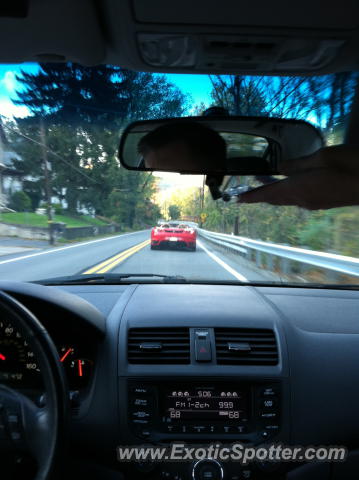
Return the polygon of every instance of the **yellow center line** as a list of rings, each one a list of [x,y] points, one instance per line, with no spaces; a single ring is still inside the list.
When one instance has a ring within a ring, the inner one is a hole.
[[[83,272],[83,274],[104,273],[111,269],[123,260],[146,246],[150,243],[150,239],[143,242],[123,251],[108,259],[98,264]]]
[[[150,240],[146,240],[145,244],[141,244],[135,249],[126,253],[125,255],[119,258],[104,268],[103,268],[96,273],[105,273],[110,270],[112,269],[124,260],[145,247],[150,244]]]

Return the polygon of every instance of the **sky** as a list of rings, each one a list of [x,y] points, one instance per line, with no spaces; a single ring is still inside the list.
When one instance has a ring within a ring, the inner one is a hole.
[[[17,73],[19,73],[21,69],[35,73],[39,67],[35,64],[31,64],[27,63],[22,65],[10,65],[0,64],[0,114],[9,117],[17,116],[22,117],[27,115],[28,111],[25,107],[17,106],[12,103],[11,98],[15,98],[16,96],[15,92],[18,87],[18,83],[15,78]]]
[[[184,187],[201,187],[203,184],[203,175],[184,175],[176,173],[162,172],[154,172],[153,175],[158,178],[158,185],[160,190],[168,192],[173,189],[178,189]]]
[[[208,75],[201,75],[179,74],[167,74],[166,76],[168,80],[176,85],[181,89],[183,93],[187,93],[191,95],[193,100],[194,105],[198,104],[202,102],[209,106],[211,102],[211,98],[210,94],[212,89],[212,85]]]
[[[17,106],[12,103],[10,99],[16,97],[15,91],[20,87],[16,79],[16,75],[22,69],[28,72],[35,73],[40,68],[34,63],[25,63],[21,65],[0,65],[0,114],[9,117],[17,116],[22,117],[27,115],[27,109],[21,106]],[[185,94],[190,95],[190,103],[194,106],[203,102],[207,105],[210,105],[211,101],[210,95],[212,88],[210,80],[207,75],[173,74],[167,74],[166,76],[170,82],[174,84]]]

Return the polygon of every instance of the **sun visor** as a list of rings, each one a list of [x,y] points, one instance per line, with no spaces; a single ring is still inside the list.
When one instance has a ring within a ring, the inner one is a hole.
[[[34,1],[18,0],[0,2],[0,59],[0,63],[16,63],[32,61],[39,62],[49,62],[72,61],[81,63],[85,65],[92,65],[105,62],[105,45],[99,24],[99,20],[93,3],[87,0],[38,0]]]

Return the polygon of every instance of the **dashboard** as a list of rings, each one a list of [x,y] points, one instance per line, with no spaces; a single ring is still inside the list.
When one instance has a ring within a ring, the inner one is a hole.
[[[182,480],[199,478],[233,480],[245,478],[262,479],[308,479],[308,465],[258,463],[244,468],[228,461],[219,467],[213,464],[197,467],[187,462],[118,463],[115,453],[118,445],[168,445],[174,442],[206,446],[210,443],[260,445],[270,442],[292,445],[346,445],[354,455],[359,446],[359,416],[357,410],[359,395],[356,368],[359,351],[359,293],[354,291],[299,288],[214,285],[83,285],[56,287],[3,282],[0,287],[21,301],[36,315],[52,336],[68,379],[70,390],[79,392],[78,403],[71,422],[71,450],[76,453],[71,471],[75,479],[89,463],[103,469],[98,478],[131,478]],[[22,390],[41,393],[41,377],[36,361],[25,339],[2,318],[0,322],[0,381]],[[328,477],[325,464],[318,464],[314,478],[356,478],[358,462],[343,475],[344,464],[334,464]]]

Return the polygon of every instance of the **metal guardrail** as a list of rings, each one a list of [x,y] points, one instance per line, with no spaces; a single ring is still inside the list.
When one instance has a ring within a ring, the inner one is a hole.
[[[292,264],[296,263],[302,266],[302,269],[313,267],[327,270],[334,273],[352,276],[359,277],[359,259],[357,258],[293,247],[275,244],[233,235],[212,232],[202,229],[198,229],[198,234],[202,237],[224,248],[236,251],[244,256],[249,260],[253,260],[253,253],[255,256],[255,261],[258,267],[263,267],[264,262],[269,270],[274,270],[275,260],[278,257],[280,270],[285,274],[290,274],[292,269]]]

